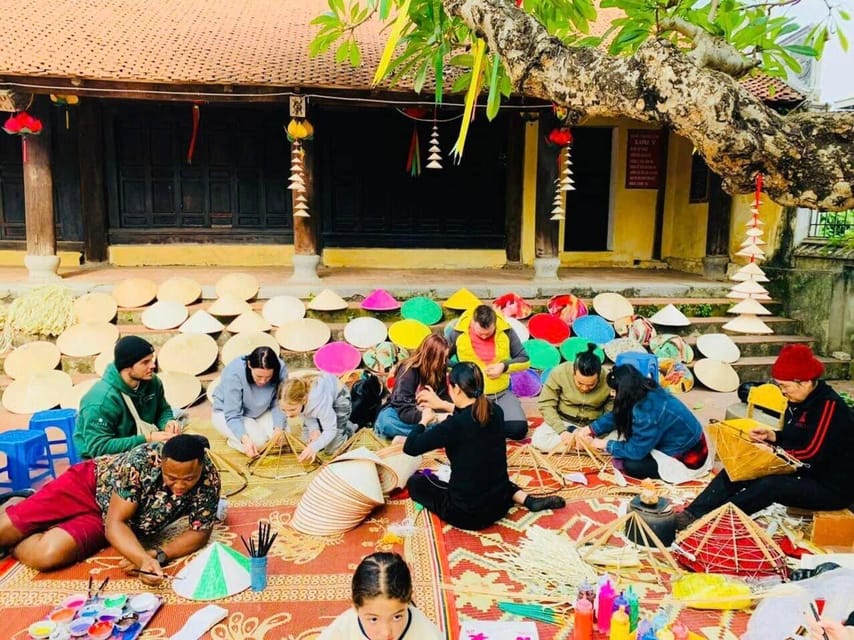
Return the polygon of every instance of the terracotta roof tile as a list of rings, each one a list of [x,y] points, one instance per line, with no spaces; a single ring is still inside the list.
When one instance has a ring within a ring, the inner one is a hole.
[[[760,100],[768,102],[797,103],[804,101],[806,97],[795,89],[778,78],[771,77],[761,72],[741,79],[739,83]]]

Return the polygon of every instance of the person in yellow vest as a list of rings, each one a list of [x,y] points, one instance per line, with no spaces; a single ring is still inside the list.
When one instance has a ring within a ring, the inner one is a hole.
[[[455,325],[446,328],[446,336],[450,345],[450,358],[455,356],[458,361],[475,363],[482,371],[485,383],[484,394],[502,408],[504,416],[504,430],[507,438],[521,440],[527,436],[528,423],[520,402],[510,388],[510,374],[528,369],[530,365],[530,359],[521,342],[509,323],[489,305],[480,305],[463,313]]]

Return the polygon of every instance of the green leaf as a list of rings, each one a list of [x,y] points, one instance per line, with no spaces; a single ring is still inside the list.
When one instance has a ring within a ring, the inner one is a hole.
[[[839,17],[843,20],[848,21],[852,18],[851,17],[848,11],[839,8],[838,13]]]
[[[329,7],[336,15],[340,15],[344,13],[345,9],[344,8],[344,4],[343,0],[328,0]]]
[[[849,44],[847,38],[844,33],[840,27],[837,32],[840,46],[843,52],[847,52],[849,48]]]
[[[457,93],[461,92],[468,87],[471,82],[472,72],[468,71],[458,77],[454,82],[452,86],[452,92]]]
[[[493,55],[493,63],[489,83],[489,91],[486,109],[487,118],[491,121],[496,117],[499,111],[501,99],[500,89],[498,79],[499,72],[501,68],[501,63],[499,55]]]
[[[471,68],[473,61],[473,56],[470,54],[459,54],[452,57],[449,62],[450,65],[460,67],[467,68]]]
[[[426,80],[426,76],[429,66],[427,61],[424,61],[419,68],[414,79],[414,91],[420,94],[424,84]]]
[[[362,58],[361,57],[360,48],[357,42],[351,41],[349,52],[349,62],[352,67],[360,67]]]
[[[391,0],[380,0],[379,7],[379,14],[380,20],[384,21],[389,17],[390,9],[392,4]]]
[[[346,40],[340,44],[335,53],[335,59],[336,63],[340,64],[349,58],[350,40]]]
[[[817,53],[816,49],[810,46],[797,44],[785,45],[784,49],[792,53],[809,57],[816,57]]]

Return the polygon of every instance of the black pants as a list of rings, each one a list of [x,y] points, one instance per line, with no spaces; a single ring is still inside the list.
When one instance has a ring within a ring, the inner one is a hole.
[[[658,462],[650,455],[638,460],[621,459],[624,474],[640,480],[647,478],[659,479]]]
[[[417,473],[406,482],[411,499],[419,503],[426,509],[434,513],[447,523],[461,529],[472,530],[480,530],[490,526],[506,515],[513,502],[513,496],[519,488],[510,483],[500,491],[486,497],[476,505],[457,505],[451,499],[447,484],[433,476]]]
[[[735,482],[731,480],[725,471],[721,471],[698,497],[687,507],[687,511],[696,517],[700,517],[729,502],[730,502],[749,515],[761,510],[774,503],[809,510],[833,510],[845,508],[850,500],[838,494],[811,477],[797,474],[768,476],[752,480]]]

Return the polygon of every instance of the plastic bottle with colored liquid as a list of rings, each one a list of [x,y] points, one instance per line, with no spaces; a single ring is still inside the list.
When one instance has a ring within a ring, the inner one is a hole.
[[[630,631],[634,631],[638,628],[639,612],[639,601],[638,596],[630,584],[626,591],[625,596],[627,603],[627,611],[629,616],[630,626]]]
[[[686,626],[680,622],[675,622],[670,625],[670,630],[673,634],[674,640],[688,640],[689,632]]]
[[[611,584],[610,580],[606,579],[604,583],[600,588],[598,596],[597,623],[599,633],[606,634],[610,631],[611,619],[614,612],[614,601],[616,594]]]
[[[573,640],[592,640],[593,636],[593,605],[585,598],[579,598],[575,605],[573,635]]]
[[[609,640],[630,640],[629,617],[625,610],[625,605],[621,605],[613,614],[611,620]]]

